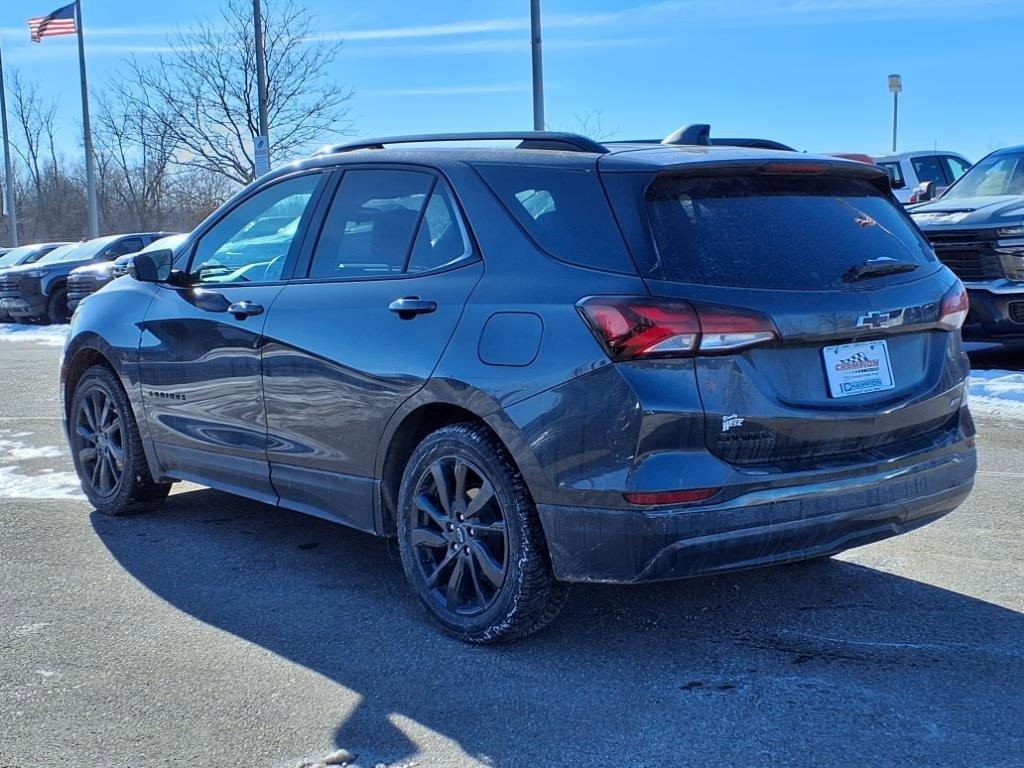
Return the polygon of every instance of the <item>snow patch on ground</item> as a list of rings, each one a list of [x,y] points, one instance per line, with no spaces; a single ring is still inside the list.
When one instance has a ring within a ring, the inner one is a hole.
[[[85,499],[77,475],[71,472],[46,469],[36,472],[27,471],[20,463],[31,460],[60,458],[65,454],[55,446],[34,447],[17,438],[29,437],[31,433],[21,432],[13,433],[9,430],[0,430],[0,498],[66,499],[71,500]]]
[[[69,329],[68,325],[50,325],[44,326],[0,323],[0,342],[12,342],[41,344],[46,346],[63,347],[65,343]]]
[[[1024,373],[1001,370],[973,370],[971,374],[969,385],[969,403],[972,409],[977,412],[1007,418],[1024,419]]]

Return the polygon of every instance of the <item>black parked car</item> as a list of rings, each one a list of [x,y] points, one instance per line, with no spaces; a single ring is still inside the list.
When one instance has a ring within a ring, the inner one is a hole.
[[[911,215],[931,242],[939,258],[965,283],[970,299],[970,310],[963,329],[963,337],[967,340],[1019,344],[1024,343],[1024,146],[998,150],[986,156],[963,175],[938,199],[910,208]]]
[[[85,265],[72,270],[67,279],[67,304],[69,312],[74,312],[78,305],[83,299],[99,290],[113,280],[126,274],[129,261],[135,256],[134,252],[117,257],[113,262],[107,261]],[[174,249],[185,240],[186,234],[174,234],[154,240],[141,251]]]
[[[153,240],[163,237],[168,233],[138,233],[101,237],[81,243],[73,249],[49,254],[34,264],[10,269],[0,274],[0,308],[19,321],[26,322],[41,320],[56,323],[66,323],[70,316],[67,300],[67,278],[72,270],[83,265],[113,260],[122,255],[137,252]]]
[[[70,244],[60,242],[30,244],[14,248],[0,249],[0,276],[7,270],[19,266],[31,264],[59,248]],[[0,322],[7,322],[11,319],[0,301]]]
[[[968,366],[958,331],[968,308],[963,286],[939,261],[890,191],[886,172],[864,164],[761,149],[599,143],[571,134],[535,133],[396,138],[336,147],[258,179],[209,218],[179,250],[136,255],[129,274],[86,301],[73,318],[61,378],[69,441],[84,490],[99,512],[120,514],[156,506],[175,480],[188,480],[397,538],[406,575],[428,611],[449,633],[472,642],[510,640],[534,631],[555,617],[573,581],[632,582],[686,577],[823,556],[908,531],[950,512],[968,496],[975,472],[974,426],[964,398]],[[444,148],[442,140],[516,139],[517,148]]]

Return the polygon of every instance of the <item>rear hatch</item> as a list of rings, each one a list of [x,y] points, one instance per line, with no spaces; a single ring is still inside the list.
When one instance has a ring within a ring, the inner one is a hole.
[[[885,187],[885,177],[838,164],[786,163],[714,170],[701,174],[660,174],[647,189],[646,208],[658,260],[646,282],[653,296],[684,300],[696,308],[704,336],[696,355],[696,377],[705,412],[705,437],[709,451],[737,466],[819,465],[831,459],[859,454],[875,457],[910,450],[955,427],[966,366],[955,333],[965,313],[962,285],[939,263],[923,237]],[[730,317],[775,333],[731,336]]]

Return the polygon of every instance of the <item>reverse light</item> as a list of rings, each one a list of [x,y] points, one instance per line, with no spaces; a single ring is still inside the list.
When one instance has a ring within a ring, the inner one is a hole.
[[[698,354],[719,354],[738,350],[775,340],[777,333],[771,320],[762,314],[740,309],[645,297],[594,297],[582,300],[576,307],[613,360],[688,357]]]
[[[657,492],[624,493],[624,498],[628,503],[643,506],[657,506],[693,503],[706,500],[718,493],[720,488],[706,488],[702,489],[695,489]]]
[[[969,304],[967,292],[959,281],[942,297],[939,322],[942,327],[948,330],[956,330],[961,328],[968,314]]]

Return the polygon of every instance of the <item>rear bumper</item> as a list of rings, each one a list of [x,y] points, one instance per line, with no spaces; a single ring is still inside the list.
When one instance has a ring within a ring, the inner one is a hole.
[[[538,505],[556,577],[566,581],[635,582],[682,578],[778,564],[831,554],[909,531],[949,513],[964,501],[973,487],[977,456],[971,441],[963,440],[930,457],[896,468],[884,466],[843,479],[755,491],[718,506],[647,510],[596,509],[544,504]]]

